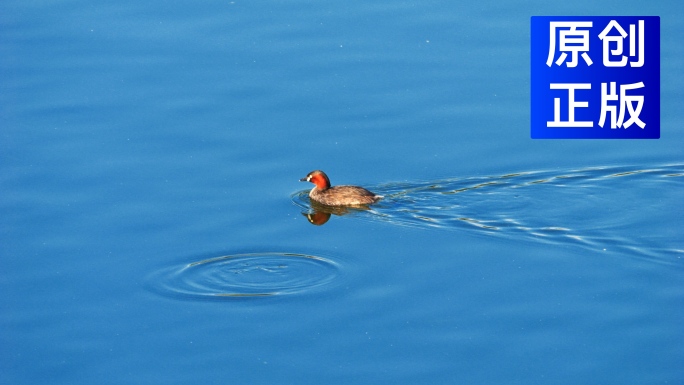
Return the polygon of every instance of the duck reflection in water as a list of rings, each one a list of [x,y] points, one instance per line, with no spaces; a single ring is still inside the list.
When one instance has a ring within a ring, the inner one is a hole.
[[[356,211],[369,210],[371,208],[367,205],[339,206],[330,206],[322,204],[312,200],[311,202],[311,211],[302,213],[311,224],[318,226],[325,224],[333,214],[339,216],[347,215]]]

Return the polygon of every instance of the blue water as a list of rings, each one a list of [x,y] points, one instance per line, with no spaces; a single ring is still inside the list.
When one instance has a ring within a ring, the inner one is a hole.
[[[581,1],[566,5],[523,2],[346,2],[325,4],[261,2],[33,2],[9,0],[0,3],[0,347],[0,384],[188,384],[486,383],[493,384],[684,384],[684,247],[683,66],[684,10],[678,2]],[[531,140],[529,136],[529,24],[531,15],[655,15],[661,17],[661,140]],[[369,210],[323,213],[312,207],[299,180],[313,169],[325,169],[334,184],[359,184],[386,197]]]

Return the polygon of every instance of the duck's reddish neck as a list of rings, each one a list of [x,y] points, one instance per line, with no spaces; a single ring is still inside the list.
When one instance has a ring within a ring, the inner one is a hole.
[[[329,188],[330,187],[330,183],[328,179],[324,176],[320,174],[312,175],[309,181],[314,184],[315,184],[318,189],[321,190],[325,190]]]

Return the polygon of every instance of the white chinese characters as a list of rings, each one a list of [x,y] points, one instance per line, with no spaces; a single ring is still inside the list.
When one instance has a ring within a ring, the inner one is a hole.
[[[589,40],[589,30],[582,28],[589,28],[593,27],[593,22],[566,21],[564,22],[550,22],[549,35],[549,51],[546,63],[550,68],[553,64],[557,48],[560,54],[555,64],[559,66],[565,63],[567,67],[578,67],[578,59],[580,55],[588,67],[594,63],[588,54],[590,49]],[[617,21],[611,20],[598,36],[603,43],[603,64],[607,67],[623,67],[627,65],[628,59],[623,53],[624,49],[624,40],[629,36],[629,57],[636,57],[635,61],[629,62],[631,67],[642,67],[644,63],[644,20],[638,20],[638,32],[635,24],[629,24],[629,35]],[[611,55],[620,56],[620,60],[611,60]],[[572,54],[570,60],[566,61],[568,53]]]
[[[598,123],[600,127],[604,127],[607,114],[610,114],[611,129],[622,128],[627,128],[634,124],[643,129],[646,125],[639,117],[643,107],[644,99],[644,95],[627,94],[627,91],[642,88],[644,88],[644,83],[640,82],[631,84],[620,85],[620,91],[619,96],[616,92],[616,82],[610,82],[610,89],[608,93],[607,83],[601,83],[601,115]],[[554,98],[554,121],[547,121],[546,127],[564,127],[589,128],[593,127],[593,121],[575,121],[575,108],[584,108],[589,106],[588,101],[576,101],[575,90],[591,90],[591,83],[550,83],[550,89],[557,90],[564,89],[568,91],[568,120],[561,120],[561,98]],[[626,111],[629,115],[629,119],[624,120]],[[609,102],[617,102],[617,105],[609,105]]]
[[[628,35],[622,27],[615,20],[611,20],[604,30],[599,34],[599,38],[603,41],[603,64],[607,67],[625,67],[628,61],[627,57],[623,55],[624,40]],[[638,20],[638,60],[629,62],[631,67],[642,67],[644,63],[644,20]],[[636,47],[636,38],[637,32],[634,24],[630,24],[630,30],[629,34],[630,42],[630,46],[629,57],[637,56]],[[615,56],[619,56],[622,58],[618,61],[613,61],[609,58],[611,54]],[[614,28],[620,35],[609,35]],[[613,43],[614,49],[610,49],[611,43]]]
[[[578,64],[582,68],[580,56],[586,65],[585,69],[593,64],[590,54],[591,36],[602,41],[602,63],[605,68],[624,67],[644,67],[644,20],[638,20],[637,24],[629,24],[629,33],[614,19],[608,22],[598,35],[590,35],[593,27],[593,21],[549,21],[549,48],[546,64],[549,68],[554,65],[562,67],[563,62],[570,73],[576,74]],[[644,105],[644,94],[640,95],[632,91],[646,88],[642,81],[634,83],[618,85],[610,79],[601,79],[607,81],[601,83],[601,107],[598,125],[603,128],[608,118],[611,129],[622,128],[626,129],[634,124],[642,129],[647,125],[639,118]],[[595,121],[585,119],[588,113],[596,113],[596,108],[583,113],[584,119],[576,120],[576,109],[589,108],[589,100],[597,101],[598,89],[592,92],[592,84],[588,82],[550,82],[548,87],[552,90],[565,90],[566,94],[559,93],[567,102],[567,107],[561,105],[561,97],[553,97],[554,112],[552,121],[545,122],[547,127],[592,128]],[[629,47],[628,56],[626,51],[627,43]]]
[[[575,90],[577,89],[586,90],[591,89],[591,83],[550,83],[550,89],[568,89],[568,121],[561,121],[561,107],[560,98],[554,98],[554,120],[547,123],[547,127],[593,127],[593,121],[575,121],[575,108],[588,107],[588,102],[584,101],[579,102],[575,101]]]
[[[610,82],[610,91],[608,94],[606,82],[601,84],[601,114],[599,122],[599,126],[603,127],[605,123],[606,114],[611,113],[611,129],[620,128],[620,127],[627,128],[633,124],[637,124],[640,128],[644,128],[646,124],[638,118],[643,107],[644,95],[627,95],[626,91],[645,87],[643,82],[621,85],[620,90],[619,99],[616,90],[616,82]],[[615,105],[608,105],[608,101],[617,101],[619,105],[619,114],[617,113]],[[630,118],[624,122],[625,110],[628,111]],[[636,102],[636,108],[634,107],[633,102]]]
[[[567,57],[569,51],[572,55],[570,61],[566,62],[566,67],[576,67],[578,62],[578,53],[582,52],[581,56],[589,67],[593,63],[587,53],[589,50],[589,31],[585,29],[580,31],[576,28],[592,28],[592,22],[550,22],[550,31],[549,54],[546,64],[550,67],[552,65],[556,49],[556,31],[559,27],[564,29],[559,30],[559,50],[561,54],[555,62],[559,66],[564,62]]]

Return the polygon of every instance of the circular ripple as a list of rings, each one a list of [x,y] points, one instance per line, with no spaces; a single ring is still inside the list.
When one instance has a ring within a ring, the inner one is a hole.
[[[260,297],[300,293],[317,289],[332,282],[340,273],[339,265],[331,260],[316,256],[290,253],[257,253],[231,255],[207,259],[187,264],[169,267],[153,275],[149,281],[152,290],[167,296],[200,299],[220,299],[242,297]]]

